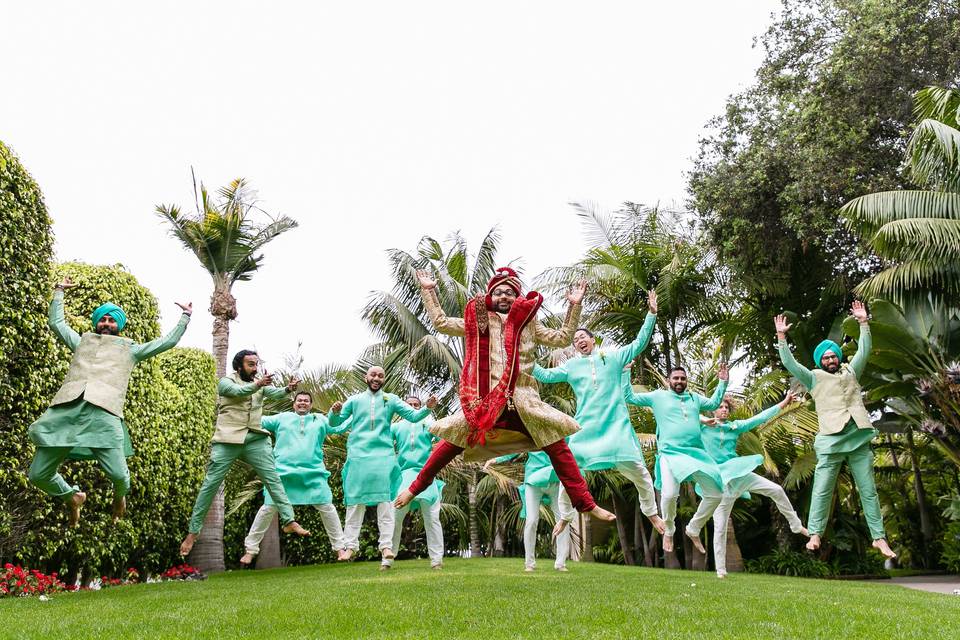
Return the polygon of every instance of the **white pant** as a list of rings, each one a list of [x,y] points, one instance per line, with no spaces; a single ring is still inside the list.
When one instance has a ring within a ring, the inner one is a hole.
[[[258,511],[247,535],[244,541],[245,551],[252,555],[258,555],[261,542],[269,526],[274,515],[278,513],[277,506],[264,504]],[[316,504],[312,506],[320,512],[322,522],[332,547],[336,551],[343,549],[343,533],[338,513],[332,504]]]
[[[714,552],[717,575],[726,575],[726,559],[727,523],[735,501],[746,491],[766,496],[772,499],[777,508],[787,521],[792,532],[799,533],[803,527],[801,521],[791,504],[783,488],[778,484],[756,474],[752,473],[731,483],[715,510],[714,516]],[[690,531],[697,536],[704,523],[700,523],[700,528]],[[692,519],[690,525],[695,524]]]
[[[560,501],[560,495],[566,496],[566,492],[560,490],[560,483],[552,483],[543,488],[530,485],[524,485],[524,501],[526,517],[523,533],[525,556],[525,567],[534,568],[536,564],[535,557],[538,525],[542,497],[546,494],[551,498],[551,508],[556,519],[561,519],[562,507]],[[570,545],[570,527],[568,526],[556,539],[556,551],[555,568],[564,568],[569,555]],[[571,521],[575,511],[569,507]]]
[[[632,482],[636,488],[638,495],[638,500],[643,514],[648,517],[658,514],[655,492],[651,476],[645,464],[641,461],[622,461],[615,464],[614,470]],[[572,521],[575,513],[566,491],[561,490],[559,501],[563,519]]]
[[[344,549],[359,550],[359,537],[365,511],[366,505],[347,505],[344,526]],[[378,547],[381,551],[392,548],[392,544],[394,525],[394,508],[391,502],[379,502],[377,506],[377,517],[379,533]]]
[[[675,520],[680,488],[680,484],[675,479],[669,467],[666,459],[663,455],[660,459],[661,481],[661,509],[662,517],[665,522],[665,535],[673,536],[675,532]],[[699,482],[702,494],[702,499],[698,509],[698,514],[701,507],[708,510],[711,515],[720,503],[723,494],[714,488],[712,479],[705,475],[697,472],[687,481]]]
[[[442,503],[439,499],[435,504],[431,505],[420,503],[420,512],[423,519],[428,553],[432,566],[437,566],[442,564],[444,552],[444,546],[443,533],[440,518]],[[409,504],[401,509],[395,509],[394,515],[395,523],[391,549],[395,552],[399,549],[404,519],[410,508]],[[383,559],[382,564],[392,567],[393,559]]]

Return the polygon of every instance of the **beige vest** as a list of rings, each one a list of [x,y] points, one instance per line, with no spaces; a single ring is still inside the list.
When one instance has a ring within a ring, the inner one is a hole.
[[[816,382],[810,392],[815,402],[819,425],[819,433],[828,435],[840,433],[852,417],[859,429],[869,429],[873,428],[868,412],[863,403],[861,386],[854,373],[847,364],[842,364],[839,373],[832,374],[820,369],[811,370]]]
[[[261,421],[264,392],[262,387],[249,396],[235,397],[218,396],[217,419],[213,442],[237,444],[243,444],[248,431],[270,435],[267,431],[261,428]],[[239,375],[235,372],[226,377],[239,385],[249,384],[240,379]]]
[[[132,351],[133,341],[126,338],[87,332],[82,335],[63,383],[50,405],[53,406],[68,403],[82,396],[88,402],[122,418],[126,392],[130,376],[136,364]]]

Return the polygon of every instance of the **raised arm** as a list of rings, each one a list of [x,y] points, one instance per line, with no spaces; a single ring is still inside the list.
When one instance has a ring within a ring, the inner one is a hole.
[[[535,341],[540,344],[557,348],[566,347],[571,343],[579,323],[582,309],[581,303],[586,291],[586,280],[580,280],[572,285],[567,295],[567,300],[569,304],[565,319],[561,329],[551,329],[538,322],[535,326]]]
[[[238,384],[228,377],[224,377],[219,380],[217,388],[218,395],[226,397],[242,397],[252,395],[258,391],[260,387],[256,382],[251,382],[243,384]]]
[[[430,408],[424,406],[419,409],[415,409],[402,400],[395,396],[391,396],[391,403],[393,412],[412,423],[417,423],[429,416],[431,412]]]
[[[354,402],[352,397],[345,402],[336,402],[332,405],[327,417],[330,427],[335,429],[345,422],[349,418],[352,416]],[[342,431],[335,431],[338,433]]]
[[[728,385],[728,381],[726,373],[721,373],[719,382],[713,394],[709,399],[704,396],[699,395],[701,411],[709,411],[717,409],[723,400]],[[721,365],[721,370],[725,372],[725,365]]]
[[[655,329],[656,323],[657,306],[656,293],[652,291],[648,293],[649,305],[649,310],[642,326],[633,342],[621,348],[616,352],[615,357],[617,362],[621,367],[633,361],[646,348]]]
[[[866,309],[861,302],[855,301],[852,306],[852,312],[854,316],[858,321],[860,326],[860,336],[858,340],[858,348],[856,353],[850,361],[850,367],[859,381],[866,367],[872,348],[872,341]]]
[[[48,317],[48,325],[58,338],[72,351],[76,349],[80,341],[80,335],[66,322],[63,303],[65,283],[69,283],[69,286],[73,286],[66,277],[63,283],[59,284],[55,290],[49,306]]]
[[[421,288],[421,295],[427,312],[435,329],[439,332],[448,335],[460,337],[465,335],[464,321],[462,318],[448,317],[443,310],[436,292],[436,284],[426,271],[418,270],[417,275]]]
[[[535,364],[532,374],[535,379],[542,383],[557,383],[567,381],[568,375],[565,364],[557,367],[547,369]]]
[[[132,347],[132,351],[134,359],[139,362],[148,359],[174,347],[182,337],[190,321],[191,314],[185,307],[181,306],[184,309],[176,326],[167,335],[143,344],[137,344]]]
[[[758,427],[772,419],[780,413],[781,408],[779,404],[776,404],[749,418],[732,421],[727,425],[720,427],[724,430],[730,430],[738,433],[744,433]]]
[[[812,389],[815,382],[815,379],[811,371],[796,361],[790,350],[786,340],[786,333],[792,325],[788,324],[784,315],[777,315],[774,320],[778,338],[778,352],[784,367],[808,389]]]

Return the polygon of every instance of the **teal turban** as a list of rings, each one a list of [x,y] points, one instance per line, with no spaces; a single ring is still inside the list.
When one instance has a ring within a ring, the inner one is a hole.
[[[843,356],[841,347],[834,341],[827,339],[818,344],[814,351],[814,364],[818,369],[821,365],[821,359],[827,351],[831,351],[837,355],[838,359],[842,360]]]
[[[110,315],[116,321],[119,331],[123,329],[127,321],[127,317],[124,311],[118,306],[112,303],[108,302],[98,307],[91,315],[92,323],[95,329],[97,324],[105,315]]]

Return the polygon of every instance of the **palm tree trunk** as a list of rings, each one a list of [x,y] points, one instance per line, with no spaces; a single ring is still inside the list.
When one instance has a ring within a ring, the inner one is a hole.
[[[505,546],[506,533],[505,520],[503,516],[504,512],[504,506],[502,503],[502,496],[496,496],[494,503],[493,542],[492,543],[492,557],[503,557],[506,555]]]
[[[742,572],[744,569],[743,559],[735,533],[732,517],[727,517],[727,524],[726,561],[728,572]]]
[[[592,550],[593,543],[592,520],[592,516],[581,514],[582,530],[582,540],[583,548],[581,556],[581,562],[594,562],[594,558]]]
[[[478,524],[478,510],[476,490],[477,484],[476,469],[471,471],[467,484],[468,510],[468,523],[470,542],[470,556],[480,558],[482,554]]]
[[[934,535],[925,488],[922,481],[919,462],[911,429],[907,429],[907,441],[914,478],[914,487],[917,499],[921,531],[923,542],[925,567],[929,568],[933,566],[933,560],[931,553]]]
[[[284,566],[282,561],[278,515],[275,513],[260,545],[260,552],[257,558],[256,565],[256,569],[263,569],[278,568]]]
[[[628,511],[628,508],[621,497],[617,495],[617,492],[611,492],[613,495],[613,502],[614,512],[617,517],[616,524],[619,542],[624,558],[625,565],[631,566],[636,564],[632,546],[627,532],[625,519]]]
[[[224,487],[221,485],[204,520],[201,531],[188,558],[188,563],[207,574],[225,571],[223,537],[224,511]]]
[[[218,377],[226,376],[229,342],[229,322],[237,317],[236,299],[232,294],[229,287],[215,280],[215,287],[211,298],[209,311],[213,317],[212,346],[212,353],[217,365],[217,373]]]

